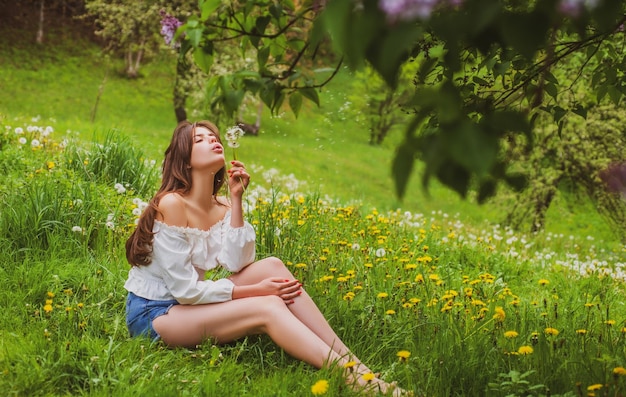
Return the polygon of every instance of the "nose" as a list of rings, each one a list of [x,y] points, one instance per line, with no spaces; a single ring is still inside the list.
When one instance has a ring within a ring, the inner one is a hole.
[[[217,137],[213,136],[210,136],[209,138],[209,142],[212,143],[214,143],[218,141]]]

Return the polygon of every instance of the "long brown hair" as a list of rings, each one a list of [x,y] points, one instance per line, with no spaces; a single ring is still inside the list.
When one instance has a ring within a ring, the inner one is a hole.
[[[186,195],[191,189],[191,177],[190,160],[195,128],[203,127],[214,133],[220,143],[219,131],[215,125],[208,121],[200,121],[192,123],[182,120],[175,129],[170,144],[166,150],[162,168],[162,179],[160,188],[150,201],[148,205],[140,217],[136,228],[126,242],[126,256],[129,263],[134,266],[149,265],[151,261],[153,234],[152,230],[157,213],[160,200],[164,195],[173,192]],[[213,189],[213,196],[215,197],[224,183],[225,167],[223,167],[215,174]]]

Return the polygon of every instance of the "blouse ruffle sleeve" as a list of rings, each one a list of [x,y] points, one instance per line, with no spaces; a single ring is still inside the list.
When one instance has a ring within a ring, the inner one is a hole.
[[[220,279],[215,281],[207,280],[199,280],[198,274],[191,261],[191,256],[193,248],[185,235],[174,228],[160,227],[155,233],[152,246],[153,263],[149,266],[159,265],[160,275],[175,300],[182,304],[199,304],[221,302],[231,300],[234,284],[229,279]]]
[[[223,267],[231,272],[238,272],[255,260],[256,253],[255,248],[256,233],[252,225],[247,222],[244,223],[244,226],[235,228],[231,227],[229,222],[224,222],[221,232],[221,249],[217,257],[217,262]]]

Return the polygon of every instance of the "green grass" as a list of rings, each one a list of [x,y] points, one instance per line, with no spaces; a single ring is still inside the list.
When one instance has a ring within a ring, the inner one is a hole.
[[[307,105],[297,120],[287,112],[274,116],[265,113],[259,137],[244,137],[237,156],[249,165],[255,182],[246,194],[257,205],[247,216],[257,229],[259,256],[276,255],[284,259],[349,346],[376,371],[408,388],[431,396],[586,395],[588,386],[602,384],[600,395],[625,395],[626,378],[612,371],[626,366],[626,308],[624,304],[624,252],[601,218],[587,205],[560,195],[549,215],[547,231],[532,237],[497,226],[511,198],[503,197],[479,207],[434,183],[427,198],[415,174],[404,202],[395,199],[389,166],[402,131],[396,131],[381,148],[367,145],[368,133],[355,120],[357,110],[345,107],[352,77],[345,71],[323,91],[321,108]],[[122,245],[133,227],[135,199],[149,199],[145,185],[156,184],[157,172],[145,161],[160,160],[175,123],[170,104],[173,58],[163,55],[144,68],[142,78],[130,81],[117,74],[120,64],[111,65],[94,124],[89,117],[106,68],[95,46],[78,40],[72,47],[60,41],[41,50],[21,41],[0,43],[0,83],[4,95],[0,96],[0,198],[5,205],[0,209],[0,301],[5,311],[0,322],[0,389],[8,395],[225,395],[276,396],[309,395],[316,380],[329,379],[331,396],[353,396],[333,370],[316,371],[284,354],[266,337],[252,337],[222,347],[206,343],[194,350],[166,348],[128,337],[124,323],[124,282],[128,268]],[[22,135],[40,139],[45,145],[35,149],[18,143],[15,127],[52,125],[55,131],[45,140],[38,131]],[[264,179],[264,170],[279,169],[272,185]],[[412,353],[405,363],[395,354],[402,349]],[[521,345],[534,348],[530,355],[517,354]],[[127,185],[124,194],[113,188],[116,181]],[[505,338],[504,331],[517,331],[517,338]],[[559,330],[558,336],[545,332],[548,327]],[[260,187],[279,189],[261,193]]]

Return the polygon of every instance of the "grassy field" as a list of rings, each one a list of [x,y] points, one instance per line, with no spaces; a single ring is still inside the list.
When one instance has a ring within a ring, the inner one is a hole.
[[[400,204],[394,197],[389,170],[399,130],[381,148],[367,145],[367,129],[356,121],[357,109],[350,108],[350,74],[345,71],[322,92],[322,108],[307,106],[297,120],[288,111],[274,116],[265,113],[259,137],[244,137],[238,157],[248,164],[255,182],[246,194],[250,207],[247,217],[257,228],[259,256],[276,255],[284,259],[350,347],[384,377],[423,396],[592,396],[626,395],[626,327],[624,247],[589,206],[560,196],[550,212],[546,231],[534,237],[499,226],[508,198],[502,197],[480,207],[435,184],[428,199],[414,177],[406,200]],[[104,60],[95,45],[75,39],[70,46],[59,37],[42,49],[6,35],[0,46],[0,170],[3,175],[0,197],[6,205],[0,210],[0,301],[5,309],[0,325],[0,389],[7,395],[229,395],[272,396],[313,395],[316,382],[329,382],[329,396],[357,395],[345,386],[336,370],[317,371],[288,357],[265,337],[252,337],[222,347],[206,343],[196,349],[168,349],[145,340],[128,338],[124,322],[124,280],[128,269],[122,247],[133,225],[139,200],[147,200],[158,177],[158,165],[175,123],[170,101],[174,60],[164,54],[145,66],[142,78],[129,81],[119,76],[120,63]],[[104,86],[94,123],[90,118],[103,80]]]

